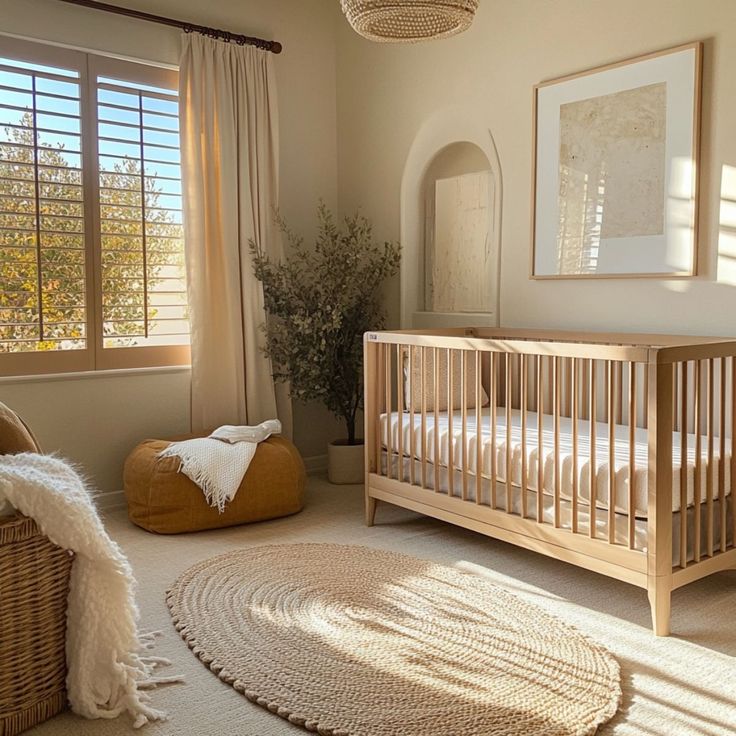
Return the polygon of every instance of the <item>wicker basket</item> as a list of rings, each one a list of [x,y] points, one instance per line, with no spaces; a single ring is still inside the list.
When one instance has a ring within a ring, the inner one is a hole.
[[[72,560],[72,554],[54,545],[41,533],[32,519],[20,515],[0,520],[0,658],[0,736],[13,736],[57,714],[66,707],[65,681],[66,677],[65,642],[67,597]]]

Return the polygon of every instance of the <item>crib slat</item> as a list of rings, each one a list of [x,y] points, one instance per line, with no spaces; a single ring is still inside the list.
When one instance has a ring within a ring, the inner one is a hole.
[[[387,420],[387,444],[386,442],[387,454],[386,477],[392,478],[393,449],[392,395],[391,358],[390,345],[386,344],[384,352],[384,368],[385,396]]]
[[[402,345],[397,343],[396,346],[396,369],[397,391],[397,402],[398,446],[398,467],[397,471],[399,480],[404,480],[404,473],[403,469],[404,463],[403,430],[403,414],[405,405],[404,401],[402,357]]]
[[[636,363],[629,362],[629,400],[628,404],[629,424],[629,455],[628,500],[628,543],[629,549],[634,549],[635,543],[635,526],[636,514],[635,491],[636,469],[636,419],[637,415],[636,378]]]
[[[381,464],[382,444],[381,427],[379,419],[381,413],[382,392],[381,394],[382,355],[385,345],[379,344],[374,346],[375,354],[375,377],[376,381],[375,392],[373,399],[376,419],[374,431],[374,455],[375,471],[378,475],[382,474]],[[387,417],[387,428],[390,423]]]
[[[560,358],[556,356],[552,360],[553,390],[554,432],[554,527],[559,529],[560,525],[561,474],[560,476],[560,422],[561,400],[561,365]]]
[[[476,349],[475,354],[475,399],[476,421],[476,504],[481,504],[482,498],[483,445],[482,422],[482,402],[481,398],[482,394],[482,361],[481,363],[482,353]]]
[[[597,537],[596,527],[597,513],[597,482],[596,449],[597,384],[596,365],[595,359],[589,360],[589,381],[590,387],[589,418],[589,445],[590,449],[589,464],[589,487],[590,509],[589,535],[592,539]]]
[[[511,513],[512,509],[512,492],[511,477],[512,473],[511,464],[512,459],[511,444],[512,435],[511,430],[512,412],[511,414],[512,396],[512,384],[511,355],[505,352],[505,406],[506,428],[505,467],[506,507],[506,513]]]
[[[492,352],[490,354],[491,409],[491,507],[496,510],[497,504],[497,445],[496,441],[497,437],[497,412],[498,390],[498,353]]]
[[[434,473],[434,477],[433,486],[436,493],[439,493],[441,489],[441,479],[440,475],[441,465],[440,456],[441,448],[439,414],[440,392],[439,370],[440,360],[440,349],[435,347],[433,350],[433,361],[434,371],[433,392],[434,430],[433,434],[434,444],[434,461],[433,465]]]
[[[467,350],[461,350],[461,391],[462,401],[461,418],[462,426],[461,430],[462,446],[462,498],[465,502],[468,497],[468,475],[467,452],[467,406],[468,402],[467,369]]]
[[[536,407],[537,415],[538,449],[537,464],[537,522],[541,524],[543,520],[544,453],[543,438],[544,438],[543,415],[544,410],[543,401],[543,360],[541,355],[536,355]]]
[[[426,384],[427,364],[427,347],[421,346],[421,370],[420,374],[421,404],[421,482],[422,488],[426,488],[427,484],[427,419],[426,415],[427,411],[427,398],[426,394],[427,390]],[[435,383],[437,374],[435,364],[434,369]]]
[[[711,357],[707,362],[707,397],[706,426],[707,448],[706,483],[706,552],[708,556],[713,556],[714,550],[713,546],[714,540],[713,474],[714,462],[714,438],[713,434],[714,424],[714,361]]]
[[[673,428],[675,432],[679,430],[677,424],[679,422],[677,408],[679,404],[678,397],[678,383],[676,369],[676,365],[673,364],[673,369],[675,372],[673,375],[672,389],[672,393],[673,421]]]
[[[408,346],[408,374],[410,377],[410,394],[408,398],[409,406],[410,430],[410,446],[409,450],[410,458],[410,483],[414,486],[416,482],[415,473],[416,443],[415,420],[415,414],[414,399],[415,395],[414,386],[415,350],[414,346]]]
[[[694,561],[699,563],[701,555],[701,485],[702,463],[701,451],[702,419],[702,407],[703,399],[702,395],[701,360],[694,361],[695,373],[694,404],[695,458],[694,481]]]
[[[726,357],[721,357],[720,362],[720,407],[718,476],[718,486],[720,534],[720,551],[725,552],[727,548],[726,539],[726,513],[725,482],[725,458],[726,436]]]
[[[447,466],[448,478],[448,495],[454,496],[454,471],[455,467],[454,456],[454,415],[453,390],[455,378],[453,349],[447,349],[447,397],[448,427],[448,462]]]
[[[616,498],[615,448],[616,395],[616,390],[618,370],[615,363],[609,361],[607,364],[608,384],[608,434],[609,454],[608,463],[609,467],[608,480],[609,489],[608,506],[608,538],[609,544],[615,544]]]
[[[520,481],[521,503],[521,512],[522,518],[527,518],[527,505],[528,501],[527,496],[527,446],[526,439],[527,417],[528,382],[527,369],[527,355],[521,355],[520,360],[521,382],[520,408],[521,414],[521,476]]]
[[[579,390],[579,362],[577,358],[573,358],[571,372],[571,411],[572,433],[572,519],[571,521],[573,533],[577,533],[579,524],[579,477],[578,446]]]
[[[688,449],[687,445],[688,431],[688,364],[685,360],[681,365],[680,396],[680,522],[680,567],[684,569],[687,565],[687,519],[688,505],[687,496],[688,466]]]
[[[617,402],[616,419],[617,424],[623,424],[623,361],[618,361],[615,363],[616,367],[616,384],[618,387],[616,398]]]

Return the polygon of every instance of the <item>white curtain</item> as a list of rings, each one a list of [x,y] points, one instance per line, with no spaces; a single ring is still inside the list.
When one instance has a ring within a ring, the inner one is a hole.
[[[180,103],[184,218],[192,347],[192,430],[203,431],[224,424],[257,424],[278,415],[288,435],[291,429],[291,404],[273,381],[271,364],[261,350],[265,338],[259,326],[265,322],[262,287],[254,277],[249,242],[251,238],[272,257],[281,257],[281,241],[273,217],[278,198],[278,127],[276,89],[270,53],[251,46],[241,46],[207,38],[195,33],[184,33],[180,69]]]

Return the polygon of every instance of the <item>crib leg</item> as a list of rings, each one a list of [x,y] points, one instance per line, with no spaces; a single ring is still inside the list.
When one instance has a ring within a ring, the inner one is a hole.
[[[651,609],[652,621],[654,634],[657,636],[670,636],[671,600],[671,587],[667,579],[659,579],[655,577],[649,580],[648,596]]]
[[[370,527],[374,526],[377,501],[376,499],[366,495],[365,502],[365,522],[366,526]]]

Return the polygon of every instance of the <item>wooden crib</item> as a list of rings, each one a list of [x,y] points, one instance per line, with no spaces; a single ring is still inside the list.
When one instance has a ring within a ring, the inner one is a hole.
[[[373,525],[377,501],[390,502],[645,588],[651,605],[654,633],[669,635],[671,591],[717,571],[736,568],[736,514],[732,511],[731,480],[736,475],[736,341],[678,336],[610,334],[469,328],[437,331],[372,332],[364,335],[365,372],[366,524]]]

